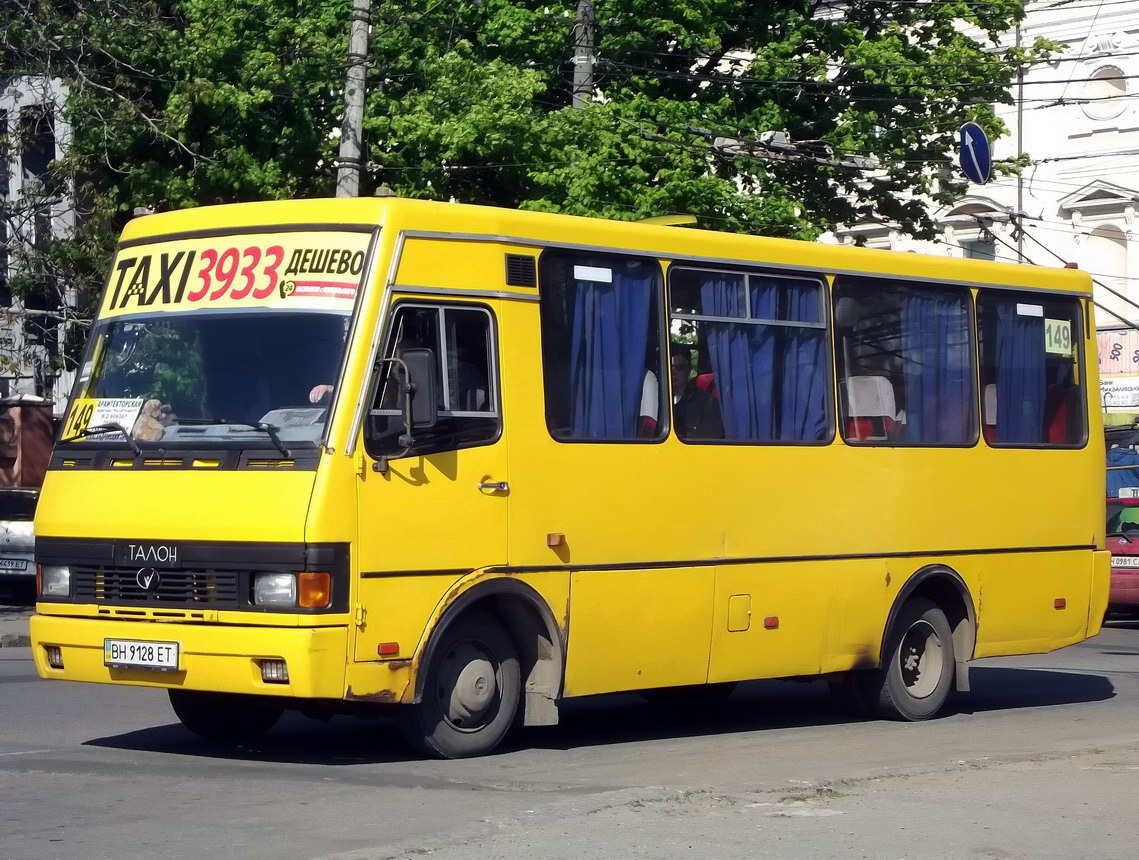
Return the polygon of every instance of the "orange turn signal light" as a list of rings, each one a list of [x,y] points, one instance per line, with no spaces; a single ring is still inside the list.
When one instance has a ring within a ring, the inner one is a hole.
[[[331,596],[331,580],[329,572],[313,572],[307,571],[298,573],[297,580],[297,604],[299,608],[314,609],[325,608],[330,604]]]

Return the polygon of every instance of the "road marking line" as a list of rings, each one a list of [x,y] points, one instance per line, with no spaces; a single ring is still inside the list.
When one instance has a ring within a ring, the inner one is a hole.
[[[36,750],[10,752],[6,752],[0,753],[0,756],[13,756],[31,754],[50,752],[52,750],[44,749],[38,749]]]

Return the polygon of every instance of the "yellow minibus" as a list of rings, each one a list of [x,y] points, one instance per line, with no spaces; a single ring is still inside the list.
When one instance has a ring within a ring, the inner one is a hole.
[[[269,730],[282,712],[392,711],[405,736],[426,753],[450,758],[490,752],[513,725],[554,725],[562,699],[618,691],[713,700],[744,679],[822,677],[856,706],[891,719],[916,720],[936,715],[952,689],[967,690],[971,659],[1054,650],[1098,633],[1107,601],[1109,569],[1104,544],[1104,460],[1088,275],[1083,273],[455,204],[383,198],[248,203],[155,214],[130,221],[117,248],[35,517],[39,594],[31,638],[42,678],[166,688],[179,720],[204,738],[242,740]]]

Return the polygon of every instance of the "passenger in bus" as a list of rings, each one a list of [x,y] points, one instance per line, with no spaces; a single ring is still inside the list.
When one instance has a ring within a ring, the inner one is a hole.
[[[723,421],[712,375],[706,374],[693,378],[691,350],[683,345],[673,344],[670,351],[670,361],[673,403],[674,426],[678,436],[684,439],[724,439]]]

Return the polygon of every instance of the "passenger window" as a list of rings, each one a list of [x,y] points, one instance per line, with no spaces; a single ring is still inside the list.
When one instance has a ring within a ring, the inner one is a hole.
[[[384,352],[384,358],[399,357],[410,348],[430,348],[436,356],[435,365],[438,419],[433,428],[415,430],[416,454],[426,454],[487,444],[497,440],[501,429],[492,316],[487,309],[467,306],[423,306],[401,305],[395,309]],[[385,363],[380,371],[375,401],[369,415],[368,452],[374,456],[388,456],[403,449],[398,438],[405,432],[399,405],[399,391],[390,363]]]
[[[1086,440],[1086,410],[1080,368],[1081,315],[1077,299],[982,290],[978,299],[978,308],[983,396],[983,432],[990,445],[1034,446],[1081,446]]]
[[[547,426],[554,438],[563,441],[614,441],[659,439],[662,434],[662,380],[660,304],[661,265],[656,261],[623,256],[549,250],[540,257],[542,344]]]
[[[969,445],[977,439],[969,291],[963,287],[936,287],[840,276],[834,290],[837,363],[839,370],[839,404],[844,437],[848,443],[900,445]]]
[[[685,441],[788,442],[823,442],[829,437],[828,398],[829,380],[822,282],[814,279],[732,271],[672,267],[669,273],[673,422],[678,437]]]

